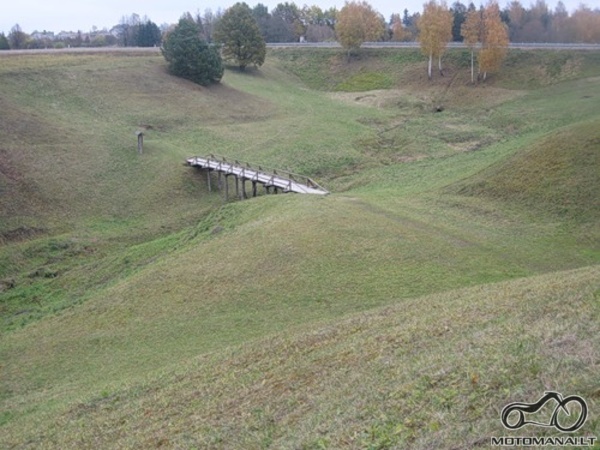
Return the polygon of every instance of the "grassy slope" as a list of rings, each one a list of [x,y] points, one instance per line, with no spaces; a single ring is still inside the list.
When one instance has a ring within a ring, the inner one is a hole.
[[[2,186],[30,206],[30,213],[16,218],[5,204],[4,233],[23,223],[49,237],[14,243],[0,250],[8,257],[4,276],[15,280],[17,287],[1,294],[5,324],[10,330],[0,345],[3,358],[3,393],[7,436],[16,441],[29,433],[27,423],[52,427],[52,416],[78,401],[86,404],[96,398],[129,398],[122,388],[179,368],[183,362],[212,350],[217,361],[223,348],[284,330],[302,330],[310,323],[387,304],[412,305],[407,299],[460,287],[597,264],[597,221],[562,216],[549,220],[543,212],[529,212],[528,198],[509,203],[481,193],[464,197],[453,187],[477,176],[557,127],[569,134],[598,120],[598,97],[584,97],[598,85],[598,79],[575,81],[525,95],[488,87],[476,90],[479,100],[495,106],[482,114],[476,102],[463,100],[467,86],[440,84],[415,93],[408,89],[371,93],[383,108],[373,108],[362,96],[334,97],[308,90],[272,63],[250,77],[228,72],[223,88],[204,90],[164,75],[158,58],[138,58],[100,57],[62,61],[23,59],[4,72],[4,80],[13,87],[1,100],[16,106],[9,135],[1,144],[5,174],[20,169],[18,182],[5,175]],[[201,148],[323,177],[334,190],[345,192],[323,199],[281,196],[228,205],[206,217],[206,211],[220,202],[218,195],[206,195],[202,181],[179,164],[192,148]],[[57,129],[67,132],[67,144],[31,138],[14,131],[19,119],[53,109],[57,102],[60,114],[33,115],[39,123],[50,121],[48,135],[53,140]],[[18,157],[24,150],[36,155],[48,152],[45,163],[61,169],[75,190],[45,174],[33,178],[29,158]],[[13,73],[25,72],[34,86],[53,76],[44,101],[20,85]],[[593,270],[559,275],[587,293],[598,273]],[[97,138],[82,158],[55,159],[63,151],[70,157],[95,122]],[[141,125],[149,126],[146,154],[140,159],[131,144],[133,131]],[[98,189],[86,189],[87,177],[97,175],[92,167],[104,161],[110,164]],[[47,202],[56,198],[69,201],[67,225]],[[442,115],[430,113],[430,105],[441,97],[452,106]],[[379,426],[369,415],[358,420],[357,428]],[[39,318],[85,300],[83,304],[35,323]],[[500,286],[488,295],[501,297],[513,287]],[[346,432],[338,428],[323,438],[334,441]],[[241,428],[234,442],[242,442],[250,436]],[[420,146],[409,148],[415,135],[422,139]],[[38,198],[29,193],[43,182]],[[548,294],[541,292],[533,298],[542,303]],[[544,282],[530,281],[535,293]],[[573,295],[556,290],[557,299]],[[79,439],[72,430],[65,439]],[[238,350],[252,354],[254,346]],[[593,318],[581,328],[593,327]],[[576,198],[583,206],[587,197]]]
[[[597,120],[591,120],[551,133],[531,146],[520,151],[509,159],[493,166],[476,176],[474,180],[465,180],[458,190],[459,194],[497,198],[510,202],[521,203],[528,207],[555,217],[564,217],[584,223],[597,221],[600,208],[600,186],[597,182],[597,169],[600,164],[600,155],[598,151],[600,143],[600,131]]]
[[[600,341],[600,270],[595,267],[452,291],[397,303],[393,306],[302,329],[300,333],[286,333],[189,360],[176,370],[146,384],[138,384],[115,392],[107,390],[77,402],[60,414],[48,419],[49,427],[39,431],[34,423],[23,424],[30,439],[25,448],[34,448],[43,444],[57,448],[149,448],[153,447],[247,449],[272,448],[455,448],[488,447],[491,436],[507,435],[499,420],[501,408],[511,401],[535,401],[543,391],[576,392],[586,399],[591,413],[582,436],[592,435],[600,429],[600,418],[593,413],[600,404],[597,376]],[[552,431],[527,428],[519,431],[518,436],[556,435]],[[549,420],[544,413],[536,419]]]

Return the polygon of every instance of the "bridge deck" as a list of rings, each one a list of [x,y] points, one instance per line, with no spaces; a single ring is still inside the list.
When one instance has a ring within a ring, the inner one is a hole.
[[[276,169],[270,169],[259,167],[254,167],[248,163],[228,160],[227,158],[211,155],[207,157],[201,157],[197,156],[187,159],[187,164],[191,166],[211,171],[215,171],[226,176],[232,175],[242,180],[247,180],[262,184],[266,187],[272,187],[280,189],[284,192],[292,192],[306,194],[327,195],[329,192],[320,186],[314,181],[307,177]]]

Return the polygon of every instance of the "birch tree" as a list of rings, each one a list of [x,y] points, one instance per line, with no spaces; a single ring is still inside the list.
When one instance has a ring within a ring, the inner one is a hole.
[[[468,12],[465,22],[461,25],[461,34],[463,38],[463,41],[470,50],[471,56],[471,83],[474,83],[474,56],[477,45],[481,42],[482,20],[480,11],[473,9]]]
[[[493,0],[491,0],[484,9],[482,15],[482,27],[481,50],[479,56],[479,70],[483,75],[483,80],[486,80],[488,72],[498,71],[507,53],[509,41],[507,28],[501,19],[499,5]]]
[[[574,13],[572,17],[572,21],[574,25],[576,42],[600,43],[600,12],[598,9],[592,10],[584,4],[581,4]]]
[[[443,75],[441,59],[449,41],[452,39],[452,31],[453,17],[446,4],[443,0],[438,4],[435,0],[431,0],[424,5],[424,11],[417,24],[418,36],[422,53],[429,58],[428,65],[428,77],[432,80],[432,62],[434,57],[438,58],[440,75]]]
[[[347,2],[343,8],[339,12],[335,29],[338,41],[348,53],[348,59],[350,56],[350,52],[359,48],[363,42],[380,40],[385,31],[385,22],[382,16],[374,10],[370,4],[365,1],[354,2]]]
[[[390,24],[391,32],[391,41],[406,41],[410,39],[410,34],[405,28],[402,23],[402,20],[399,14],[393,14],[391,18],[391,26]]]

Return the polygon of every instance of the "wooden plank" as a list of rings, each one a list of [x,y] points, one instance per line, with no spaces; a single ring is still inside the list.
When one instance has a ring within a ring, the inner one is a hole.
[[[195,157],[190,158],[186,161],[189,165],[206,169],[208,171],[213,170],[217,171],[218,175],[219,187],[223,186],[220,178],[224,175],[227,180],[228,175],[232,175],[236,177],[236,195],[240,196],[239,187],[239,178],[252,180],[253,184],[253,196],[255,196],[256,189],[256,183],[260,183],[267,187],[271,187],[277,192],[293,192],[307,194],[327,195],[328,192],[308,177],[302,177],[302,179],[306,179],[306,183],[301,183],[291,174],[285,172],[273,170],[272,172],[252,168],[247,162],[245,166],[238,162],[232,162],[225,159],[220,160],[211,155],[209,158]],[[240,195],[245,196],[245,192]]]

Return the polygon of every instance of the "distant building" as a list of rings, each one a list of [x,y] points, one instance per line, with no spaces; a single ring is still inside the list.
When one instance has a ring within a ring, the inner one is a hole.
[[[65,31],[61,31],[57,36],[56,39],[59,40],[64,40],[75,39],[78,37],[78,33],[76,32],[68,31],[70,32]]]
[[[34,31],[31,35],[32,38],[36,40],[54,40],[55,36],[54,32],[46,31],[41,31],[43,32],[38,31]]]

